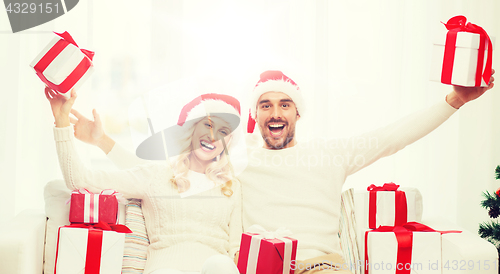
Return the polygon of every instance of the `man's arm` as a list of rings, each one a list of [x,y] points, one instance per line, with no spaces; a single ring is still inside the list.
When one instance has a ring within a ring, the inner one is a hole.
[[[353,145],[354,149],[341,152],[347,160],[346,171],[346,175],[350,175],[371,164],[379,159],[393,154],[419,139],[425,136],[441,125],[445,121],[459,108],[466,103],[476,99],[494,86],[494,79],[492,76],[488,87],[469,87],[453,86],[453,91],[446,96],[445,102],[441,102],[431,107],[408,116],[394,123],[387,126],[365,134],[351,138],[348,143]],[[364,145],[358,145],[360,141]]]

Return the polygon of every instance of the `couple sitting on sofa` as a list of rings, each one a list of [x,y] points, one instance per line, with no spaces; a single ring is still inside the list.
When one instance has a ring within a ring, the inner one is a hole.
[[[305,112],[301,91],[295,82],[279,71],[267,71],[262,73],[250,99],[251,112],[247,130],[252,133],[256,123],[263,138],[263,146],[248,147],[248,164],[244,171],[236,177],[229,157],[239,137],[240,104],[231,96],[216,94],[205,94],[186,104],[180,113],[178,125],[183,129],[179,154],[173,164],[149,162],[123,170],[110,172],[87,170],[79,160],[74,149],[73,137],[97,145],[106,153],[121,153],[113,141],[102,132],[98,115],[94,112],[95,121],[91,122],[71,109],[77,94],[73,91],[69,100],[48,89],[44,90],[56,121],[54,132],[59,159],[67,186],[72,189],[87,188],[94,192],[111,188],[123,193],[125,197],[142,199],[142,205],[150,242],[145,273],[239,273],[231,257],[236,260],[242,229],[256,223],[271,231],[283,226],[291,230],[298,241],[297,260],[293,265],[314,265],[315,269],[296,269],[296,273],[352,273],[347,270],[334,270],[333,266],[343,263],[338,236],[341,190],[347,176],[369,165],[378,159],[392,154],[429,133],[452,115],[461,105],[480,96],[493,86],[493,76],[487,88],[469,88],[457,87],[442,101],[427,109],[409,116],[391,125],[342,142],[346,143],[364,140],[377,140],[377,146],[358,146],[338,147],[339,140],[321,140],[298,144],[294,136],[296,123]],[[68,117],[71,111],[79,120]],[[163,147],[147,146],[158,150]],[[75,123],[75,132],[70,125]],[[161,140],[167,140],[168,133]]]

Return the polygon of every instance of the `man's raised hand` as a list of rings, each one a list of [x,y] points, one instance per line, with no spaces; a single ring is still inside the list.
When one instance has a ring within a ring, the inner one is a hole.
[[[494,79],[493,75],[495,72],[494,68],[492,71],[492,75],[489,82],[487,87],[466,87],[453,85],[453,91],[447,95],[446,100],[451,106],[457,109],[463,105],[468,102],[476,99],[483,95],[489,89],[493,88],[494,84]]]

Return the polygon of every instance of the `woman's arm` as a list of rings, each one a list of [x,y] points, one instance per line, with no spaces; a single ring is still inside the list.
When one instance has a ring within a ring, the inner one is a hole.
[[[108,159],[110,159],[118,168],[123,169],[131,168],[138,165],[142,165],[147,164],[153,162],[151,161],[145,160],[138,157],[133,153],[123,147],[119,144],[117,143],[116,142],[110,151],[107,155]]]
[[[112,189],[121,193],[127,198],[142,198],[146,191],[148,183],[156,174],[157,168],[153,165],[142,165],[131,169],[114,171],[109,171],[91,170],[85,167],[78,156],[75,149],[73,131],[70,125],[64,128],[54,127],[54,136],[56,143],[56,147],[62,172],[68,188],[73,189],[86,188],[92,192],[99,192],[105,189]]]
[[[93,192],[98,192],[104,189],[113,189],[124,194],[127,197],[141,198],[145,192],[145,185],[156,173],[152,167],[148,166],[141,166],[130,170],[106,172],[102,171],[95,171],[87,169],[80,160],[76,152],[74,145],[74,133],[70,124],[69,114],[73,104],[77,96],[74,90],[71,91],[71,97],[68,99],[46,87],[45,92],[46,96],[50,103],[55,120],[54,135],[61,168],[67,185],[69,189],[87,188]]]
[[[123,169],[131,168],[137,165],[145,164],[150,162],[139,158],[133,153],[128,151],[118,144],[104,132],[100,116],[94,108],[92,112],[94,119],[93,121],[87,118],[74,109],[71,109],[71,113],[77,118],[69,117],[70,121],[74,126],[75,137],[79,140],[92,145],[99,147],[118,168]]]
[[[137,165],[149,163],[150,162],[139,158],[134,154],[129,152],[119,145],[104,132],[100,116],[94,108],[93,113],[94,121],[90,120],[81,114],[76,110],[72,108],[77,95],[72,89],[70,99],[67,99],[46,87],[45,92],[46,96],[50,103],[55,120],[56,127],[65,127],[73,123],[74,132],[74,136],[81,141],[99,147],[118,168],[122,169],[131,168]],[[68,113],[72,113],[76,118],[70,117]]]

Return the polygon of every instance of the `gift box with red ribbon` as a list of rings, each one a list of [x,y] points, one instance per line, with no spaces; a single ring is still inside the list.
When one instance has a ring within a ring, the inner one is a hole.
[[[241,274],[293,274],[294,270],[291,266],[295,260],[297,245],[297,240],[289,237],[291,232],[285,229],[279,229],[274,232],[267,231],[260,226],[254,225],[249,228],[247,232],[242,234],[238,264],[238,268]]]
[[[465,86],[487,86],[490,80],[492,69],[492,59],[493,45],[492,40],[484,29],[477,25],[468,22],[465,16],[456,16],[448,20],[444,25],[446,28],[434,44],[433,49],[433,56],[431,64],[430,80],[447,84]]]
[[[366,191],[356,191],[354,197],[356,216],[355,216],[358,227],[365,228],[376,228],[380,226],[392,226],[401,225],[411,221],[421,221],[422,211],[422,198],[420,192],[415,188],[400,188],[400,186],[393,183],[386,183],[382,186],[370,185]]]
[[[85,80],[90,76],[93,71],[93,65],[92,61],[94,52],[79,48],[76,43],[68,32],[62,33],[55,33],[58,37],[54,38],[36,58],[32,61],[30,65],[35,71],[37,76],[51,89],[69,98],[71,89],[78,89]]]
[[[71,194],[71,201],[69,219],[70,223],[97,223],[101,221],[111,224],[116,224],[118,219],[118,200],[123,199],[121,195],[117,192],[112,190],[104,190],[99,194],[92,193],[85,189],[78,190],[74,190]]]
[[[364,274],[378,274],[382,273],[387,274],[434,273],[441,273],[442,269],[442,255],[441,234],[452,233],[460,233],[460,231],[437,231],[425,225],[415,222],[411,222],[398,226],[381,226],[374,230],[369,230],[365,232],[365,247]]]
[[[131,233],[130,229],[123,225],[111,225],[101,222],[95,225],[83,224],[73,224],[59,228],[54,274],[60,273],[69,274],[108,274],[121,273],[125,235],[124,233]]]

